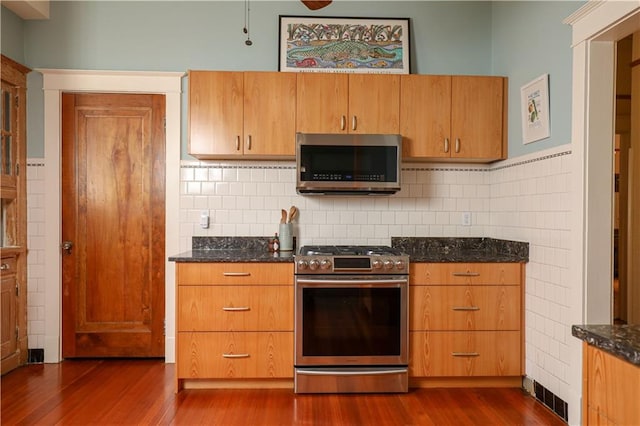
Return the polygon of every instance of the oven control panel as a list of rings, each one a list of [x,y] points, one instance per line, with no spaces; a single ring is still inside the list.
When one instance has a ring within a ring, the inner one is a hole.
[[[409,257],[401,255],[386,256],[306,256],[297,255],[295,258],[295,273],[300,274],[404,274],[408,274],[409,264]]]

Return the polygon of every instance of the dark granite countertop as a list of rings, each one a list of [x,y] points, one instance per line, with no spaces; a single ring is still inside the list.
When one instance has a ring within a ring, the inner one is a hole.
[[[621,359],[640,367],[640,325],[572,325],[572,335],[588,343],[588,344],[603,350]]]
[[[529,243],[488,238],[451,238],[409,237],[391,237],[391,246],[409,255],[412,262],[528,262]],[[169,261],[182,262],[293,262],[295,251],[274,253],[268,251],[269,237],[192,237],[192,250],[169,257]]]
[[[410,262],[479,262],[483,263],[504,262],[529,262],[529,243],[488,238],[447,238],[417,237],[391,237],[392,247],[399,249],[410,256]]]
[[[293,262],[293,251],[271,252],[268,249],[268,244],[270,237],[192,237],[192,250],[177,254],[168,258],[169,261],[182,262],[239,262]]]

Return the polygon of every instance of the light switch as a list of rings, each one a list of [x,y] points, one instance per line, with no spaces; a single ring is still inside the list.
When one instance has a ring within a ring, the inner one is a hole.
[[[202,210],[200,216],[200,225],[202,229],[208,229],[209,227],[209,212],[206,210]]]

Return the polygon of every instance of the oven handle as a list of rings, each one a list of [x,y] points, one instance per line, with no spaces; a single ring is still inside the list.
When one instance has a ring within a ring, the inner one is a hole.
[[[325,285],[346,284],[358,285],[369,284],[373,285],[388,284],[405,284],[409,281],[405,278],[401,279],[397,279],[365,280],[352,280],[330,279],[311,279],[297,278],[296,282],[302,284],[312,284]]]
[[[402,374],[406,373],[407,369],[374,370],[360,370],[348,371],[324,370],[323,371],[317,370],[309,370],[297,369],[296,373],[299,375],[316,375],[320,376],[324,375],[339,376],[350,376],[373,375],[381,375]]]

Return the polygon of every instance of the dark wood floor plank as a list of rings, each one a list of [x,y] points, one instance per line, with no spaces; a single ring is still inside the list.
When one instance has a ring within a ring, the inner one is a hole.
[[[295,394],[289,389],[246,390],[238,389],[214,390],[186,390],[174,395],[173,364],[166,364],[161,360],[72,360],[59,364],[31,365],[20,368],[2,377],[1,423],[9,425],[211,425],[238,426],[254,425],[275,426],[307,425],[320,426],[360,426],[365,425],[388,426],[413,425],[427,426],[464,425],[566,425],[563,421],[536,400],[519,389],[412,389],[408,394],[373,394],[315,395]]]

